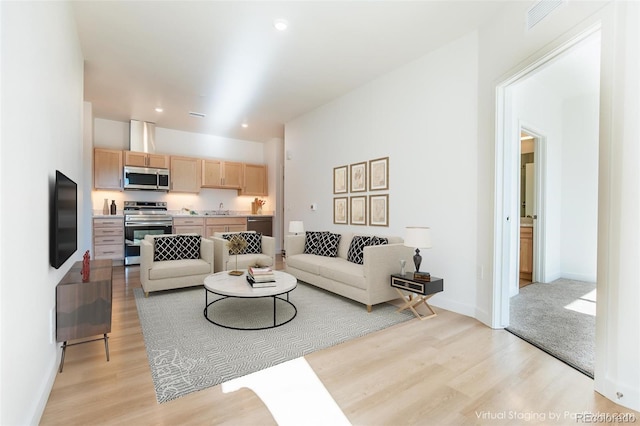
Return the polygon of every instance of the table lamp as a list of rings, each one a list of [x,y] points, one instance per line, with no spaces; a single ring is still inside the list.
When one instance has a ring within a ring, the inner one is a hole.
[[[304,228],[303,221],[290,221],[289,226],[289,233],[292,233],[296,235],[299,233],[303,233],[304,232]]]
[[[415,254],[413,257],[415,268],[414,279],[418,276],[428,276],[428,273],[420,273],[420,268],[422,257],[420,254],[420,248],[431,248],[431,242],[430,227],[407,227],[405,231],[404,245],[408,247],[415,248]]]

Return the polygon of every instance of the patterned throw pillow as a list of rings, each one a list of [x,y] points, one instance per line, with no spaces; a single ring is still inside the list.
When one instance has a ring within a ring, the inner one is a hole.
[[[311,231],[307,231],[305,236],[305,240],[304,253],[307,254],[318,254],[319,239],[321,234],[324,232]]]
[[[247,243],[247,246],[245,250],[245,254],[258,254],[262,253],[262,248],[261,244],[262,240],[262,234],[255,232],[248,232],[246,233],[241,233],[242,237],[244,238]]]
[[[388,239],[383,237],[379,237],[373,236],[372,238],[371,236],[370,243],[367,245],[373,245],[371,246],[378,245],[384,245],[388,244]]]
[[[340,234],[334,234],[330,232],[324,232],[320,235],[319,239],[317,255],[329,257],[337,257],[338,246],[341,236]]]
[[[348,252],[347,260],[350,262],[362,265],[363,263],[363,250],[365,246],[370,245],[371,238],[366,236],[354,236],[351,242]]]
[[[162,237],[158,237],[154,238],[154,261],[176,260],[187,259],[200,259],[200,249],[201,237],[198,235],[174,235],[176,236]]]

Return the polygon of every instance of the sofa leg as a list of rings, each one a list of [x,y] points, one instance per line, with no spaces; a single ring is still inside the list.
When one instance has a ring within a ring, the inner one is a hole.
[[[367,307],[367,312],[370,313],[371,313],[372,309],[372,305],[366,305]]]
[[[145,298],[148,298],[149,296],[149,292],[145,292]]]

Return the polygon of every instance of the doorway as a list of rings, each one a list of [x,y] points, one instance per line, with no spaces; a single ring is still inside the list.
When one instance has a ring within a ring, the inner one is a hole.
[[[505,327],[509,325],[509,299],[519,293],[521,261],[525,260],[520,244],[521,222],[531,221],[530,259],[531,281],[548,283],[560,278],[565,278],[595,282],[597,259],[597,194],[599,98],[600,33],[598,28],[594,28],[512,77],[497,88],[496,179],[496,196],[494,300],[498,309],[494,310],[494,325]],[[529,168],[534,177],[533,200],[528,202],[530,209],[522,215],[521,139],[523,130],[525,137],[533,136],[534,160]],[[583,61],[577,68],[569,63],[576,58]]]
[[[502,296],[499,300],[502,325],[509,331],[593,378],[595,345],[595,294],[597,258],[597,199],[598,179],[600,33],[596,31],[571,44],[499,88],[499,108],[498,123],[502,123],[502,133],[498,135],[496,148],[502,149],[503,157],[497,168],[502,167],[501,198],[504,214],[496,224],[496,237],[501,231],[501,258],[496,257],[496,275],[503,281],[496,283]]]
[[[524,287],[535,281],[536,276],[534,273],[534,251],[536,246],[534,243],[534,236],[538,233],[536,227],[537,215],[536,191],[539,186],[536,181],[537,174],[535,170],[538,159],[536,155],[535,149],[538,139],[532,133],[521,127],[520,132],[520,186],[519,197],[520,214],[519,218],[520,224],[518,282],[518,288]]]

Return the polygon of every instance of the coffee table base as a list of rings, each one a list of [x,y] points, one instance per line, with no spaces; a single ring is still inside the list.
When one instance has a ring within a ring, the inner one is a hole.
[[[297,313],[297,309],[293,303],[289,301],[289,292],[286,293],[286,300],[278,295],[259,297],[258,298],[273,298],[273,325],[261,327],[235,327],[222,324],[211,319],[208,314],[209,307],[216,303],[230,298],[237,299],[242,299],[243,297],[221,295],[209,290],[205,288],[205,301],[204,316],[210,323],[224,328],[238,330],[262,330],[275,328],[288,323],[296,317]],[[280,323],[277,322],[277,299],[283,301],[290,305],[293,309],[293,315],[288,319]],[[222,296],[221,298],[208,302],[208,292]],[[246,299],[258,299],[255,297],[247,297]]]

